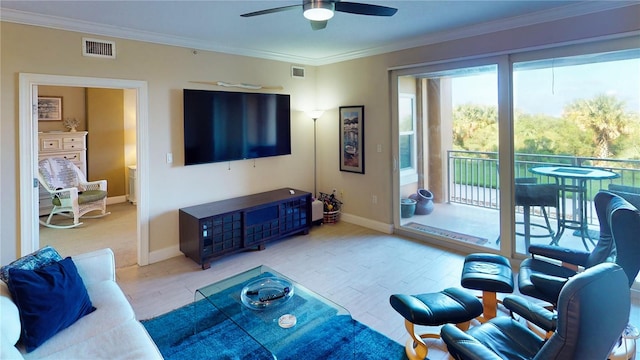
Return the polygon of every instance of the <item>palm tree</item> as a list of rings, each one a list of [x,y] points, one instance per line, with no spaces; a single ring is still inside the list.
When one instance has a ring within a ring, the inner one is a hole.
[[[463,104],[455,107],[453,114],[453,138],[454,144],[460,149],[478,151],[494,151],[497,144],[497,121],[498,115],[496,106],[472,104]]]
[[[625,102],[618,99],[614,96],[601,94],[591,99],[579,99],[567,105],[564,110],[564,117],[575,122],[578,127],[583,131],[591,131],[596,145],[595,157],[603,158],[607,158],[611,156],[610,148],[613,141],[622,135],[628,132],[628,126],[630,119],[629,114],[625,113]]]

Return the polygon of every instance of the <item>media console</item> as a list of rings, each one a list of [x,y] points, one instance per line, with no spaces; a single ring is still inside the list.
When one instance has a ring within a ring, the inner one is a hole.
[[[213,259],[226,255],[249,249],[263,250],[267,242],[299,233],[308,234],[311,223],[311,193],[289,188],[284,188],[276,190],[203,204],[179,209],[179,223],[180,251],[202,266],[202,269],[208,269]]]

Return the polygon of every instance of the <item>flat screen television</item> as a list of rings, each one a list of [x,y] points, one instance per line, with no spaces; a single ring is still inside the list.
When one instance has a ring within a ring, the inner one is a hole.
[[[183,89],[184,105],[184,139],[185,165],[189,165],[276,156],[291,154],[290,99],[289,95],[275,94],[197,90]]]

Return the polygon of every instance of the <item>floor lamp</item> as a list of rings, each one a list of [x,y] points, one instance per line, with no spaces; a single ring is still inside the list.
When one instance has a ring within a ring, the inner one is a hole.
[[[324,110],[315,110],[307,112],[307,115],[313,119],[314,123],[314,198],[318,199],[317,198],[317,142],[317,119],[323,115]]]

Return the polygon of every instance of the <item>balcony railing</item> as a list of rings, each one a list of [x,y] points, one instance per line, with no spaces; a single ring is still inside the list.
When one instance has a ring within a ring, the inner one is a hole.
[[[448,202],[457,203],[495,209],[499,209],[499,197],[498,154],[493,152],[461,151],[452,150],[448,152]],[[636,187],[640,187],[640,160],[627,160],[548,155],[524,154],[515,154],[515,177],[537,177],[540,183],[555,183],[555,179],[545,176],[535,175],[529,172],[530,168],[540,166],[566,166],[595,167],[613,171],[621,176],[617,178],[605,180],[587,180],[587,197],[591,200],[600,189],[607,189],[609,184],[616,184]],[[588,210],[588,224],[594,224],[598,222],[592,206]],[[573,205],[568,210],[577,208],[577,198],[569,198]],[[569,211],[567,215],[574,215]],[[555,212],[550,215],[555,217]]]

